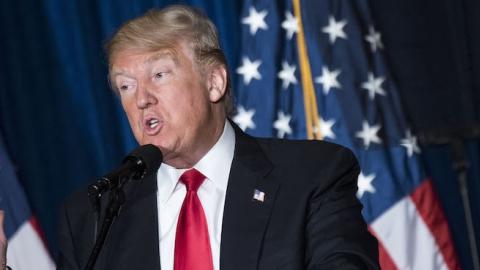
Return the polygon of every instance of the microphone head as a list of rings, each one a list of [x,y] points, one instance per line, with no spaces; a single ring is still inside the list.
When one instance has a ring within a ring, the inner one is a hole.
[[[124,163],[129,162],[134,162],[137,166],[142,167],[138,174],[136,174],[132,177],[135,179],[141,179],[154,173],[156,173],[161,164],[163,160],[163,155],[159,148],[151,144],[146,144],[148,145],[143,145],[139,147],[134,150],[124,159]]]

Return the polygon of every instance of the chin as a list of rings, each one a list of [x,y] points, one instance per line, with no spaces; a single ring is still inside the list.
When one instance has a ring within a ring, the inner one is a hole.
[[[170,152],[167,148],[164,148],[166,147],[158,143],[153,142],[149,142],[147,143],[152,144],[159,148],[164,156]]]

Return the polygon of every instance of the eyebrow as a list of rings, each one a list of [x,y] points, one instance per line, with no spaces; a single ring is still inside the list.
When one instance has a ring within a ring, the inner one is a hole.
[[[170,58],[177,66],[179,63],[178,57],[176,57],[176,53],[173,51],[169,50],[165,50],[160,52],[159,52],[151,56],[144,61],[145,64],[150,64],[161,59]],[[116,71],[112,73],[111,73],[110,77],[113,79],[115,77],[120,75],[121,76],[130,77],[128,78],[135,79],[123,71]]]
[[[170,58],[177,66],[179,62],[178,59],[174,51],[167,50],[169,51],[163,51],[155,54],[148,58],[145,62],[147,64],[151,64],[151,63],[161,59]]]
[[[113,73],[108,77],[111,77],[112,79],[117,76],[124,76],[129,78],[134,79],[134,78],[130,76],[126,73],[122,71],[117,71]]]

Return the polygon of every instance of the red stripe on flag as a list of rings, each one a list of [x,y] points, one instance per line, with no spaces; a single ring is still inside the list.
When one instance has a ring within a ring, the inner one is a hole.
[[[396,270],[398,269],[392,258],[390,256],[386,249],[384,247],[381,241],[377,235],[376,234],[373,228],[369,226],[368,228],[370,232],[377,240],[378,241],[379,259],[380,266],[382,270]]]
[[[32,216],[29,221],[29,222],[41,240],[43,244],[46,251],[48,252],[48,248],[46,244],[46,239],[44,234],[40,227],[40,226],[37,220],[34,216]]]
[[[460,269],[460,267],[457,256],[455,252],[452,239],[451,239],[449,227],[436,193],[434,190],[431,179],[426,179],[416,188],[410,196],[422,218],[431,232],[444,258],[446,264],[450,270]]]

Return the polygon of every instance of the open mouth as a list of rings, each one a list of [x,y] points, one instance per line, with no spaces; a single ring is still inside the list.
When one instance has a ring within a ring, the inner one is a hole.
[[[160,130],[162,125],[162,122],[157,118],[147,118],[144,122],[144,129],[145,133],[149,135],[153,135],[157,134]]]
[[[147,125],[151,128],[153,129],[154,128],[159,125],[159,122],[161,122],[157,119],[150,119],[149,121],[148,119]]]

